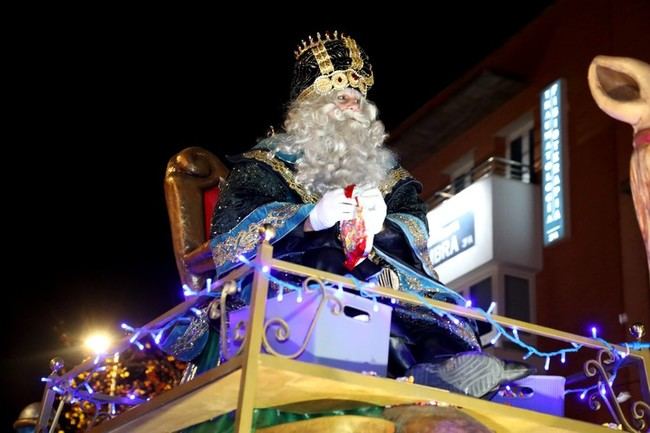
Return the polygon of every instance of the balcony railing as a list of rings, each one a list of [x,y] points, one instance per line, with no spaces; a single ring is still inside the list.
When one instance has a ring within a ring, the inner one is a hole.
[[[527,183],[534,183],[534,173],[531,169],[531,166],[512,160],[493,156],[469,170],[468,172],[456,177],[447,185],[443,188],[437,191],[427,200],[427,204],[430,209],[434,208],[447,199],[453,196],[477,181],[489,175],[495,175]]]

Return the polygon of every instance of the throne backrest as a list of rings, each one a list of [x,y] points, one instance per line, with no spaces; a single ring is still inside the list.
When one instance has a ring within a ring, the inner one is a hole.
[[[206,279],[215,272],[209,242],[212,213],[219,196],[220,186],[230,171],[212,152],[199,147],[189,147],[174,155],[168,162],[164,182],[166,203],[170,222],[174,254],[181,281],[195,291],[203,289]]]

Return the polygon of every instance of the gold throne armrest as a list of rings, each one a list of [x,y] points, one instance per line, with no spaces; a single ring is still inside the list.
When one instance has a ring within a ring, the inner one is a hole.
[[[203,289],[206,279],[212,275],[214,268],[209,242],[209,226],[212,210],[212,205],[207,197],[219,192],[220,185],[228,174],[229,170],[213,153],[200,147],[189,147],[174,155],[168,162],[164,180],[165,196],[170,223],[174,254],[181,282],[196,291]]]

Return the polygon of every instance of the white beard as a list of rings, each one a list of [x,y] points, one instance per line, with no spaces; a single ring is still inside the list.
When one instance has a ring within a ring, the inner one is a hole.
[[[297,171],[296,178],[309,192],[321,195],[329,190],[353,184],[362,185],[379,186],[395,163],[395,156],[382,145],[387,135],[382,122],[376,120],[376,106],[362,99],[361,112],[339,110],[333,102],[332,94],[300,101],[290,108],[285,125],[288,136],[287,143],[279,148],[284,151],[301,154],[296,165]]]

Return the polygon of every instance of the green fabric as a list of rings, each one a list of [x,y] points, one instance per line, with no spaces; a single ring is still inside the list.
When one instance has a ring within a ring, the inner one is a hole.
[[[286,412],[276,409],[255,409],[253,415],[253,427],[251,431],[253,432],[257,429],[269,427],[281,424],[317,418],[327,416],[352,415],[381,418],[384,408],[379,406],[368,406],[365,407],[347,410],[336,410],[306,414],[290,412]],[[221,416],[181,431],[183,433],[234,433],[235,411]]]
[[[218,364],[220,353],[219,331],[211,330],[208,332],[209,336],[204,351],[193,361],[197,366],[196,376],[204,372],[213,368]]]

